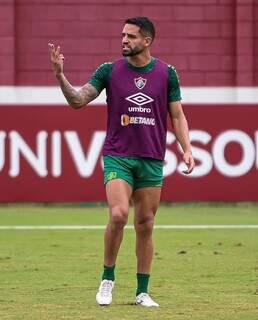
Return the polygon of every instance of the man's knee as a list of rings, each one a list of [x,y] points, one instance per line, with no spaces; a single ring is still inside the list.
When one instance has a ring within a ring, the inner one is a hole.
[[[118,205],[111,208],[110,209],[110,222],[112,226],[113,227],[118,228],[122,228],[126,225],[128,217],[128,208],[124,206]]]
[[[141,219],[141,218],[136,221],[135,222],[135,230],[137,234],[142,235],[151,235],[152,233],[153,228],[154,224],[154,216],[152,215],[148,216],[150,217],[144,218]]]

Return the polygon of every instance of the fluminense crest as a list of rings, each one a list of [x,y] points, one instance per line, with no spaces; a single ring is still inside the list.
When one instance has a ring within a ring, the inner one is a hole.
[[[148,80],[141,77],[137,77],[139,78],[135,78],[134,81],[135,84],[137,88],[141,90],[142,89],[143,89],[146,84],[147,81]]]

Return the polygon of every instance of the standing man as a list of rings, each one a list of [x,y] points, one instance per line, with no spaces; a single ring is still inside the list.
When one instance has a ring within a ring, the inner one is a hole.
[[[182,109],[179,83],[176,70],[162,61],[151,56],[150,48],[155,36],[155,29],[153,23],[146,17],[135,17],[126,20],[122,33],[122,52],[123,58],[113,62],[106,62],[97,69],[88,83],[78,90],[73,87],[64,76],[63,69],[64,56],[60,52],[60,47],[55,48],[53,44],[49,44],[49,48],[52,67],[64,95],[70,106],[76,109],[85,106],[99,95],[102,90],[106,87],[108,113],[107,134],[103,149],[104,169],[104,181],[109,209],[109,221],[105,229],[104,267],[102,279],[96,298],[98,305],[109,305],[112,301],[112,292],[115,281],[115,266],[116,260],[123,236],[123,231],[128,219],[129,199],[133,198],[134,208],[134,225],[136,234],[137,286],[135,303],[147,307],[155,307],[160,306],[148,295],[148,286],[153,256],[153,247],[152,234],[155,215],[159,204],[163,177],[163,163],[165,152],[167,125],[167,115],[169,114],[177,138],[183,150],[183,159],[187,167],[185,174],[190,174],[194,167],[194,161],[191,151],[187,121]]]

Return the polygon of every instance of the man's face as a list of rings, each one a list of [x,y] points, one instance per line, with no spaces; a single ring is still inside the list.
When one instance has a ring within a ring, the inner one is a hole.
[[[132,24],[125,24],[125,25],[122,32],[122,52],[123,56],[134,56],[140,53],[145,49],[146,45],[146,41],[144,36],[139,32],[140,28],[140,27],[137,26]]]

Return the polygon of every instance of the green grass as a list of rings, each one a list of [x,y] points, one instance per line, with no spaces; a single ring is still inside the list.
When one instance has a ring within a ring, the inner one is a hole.
[[[96,306],[95,297],[102,269],[103,241],[103,230],[0,230],[0,319],[30,320],[61,319],[101,319],[105,320],[126,319],[165,319],[254,320],[258,320],[258,229],[208,230],[158,230],[154,231],[155,247],[155,256],[153,264],[150,291],[161,307],[156,309],[148,309],[133,305],[136,281],[135,277],[134,230],[126,230],[123,243],[118,258],[116,272],[116,286],[113,297],[113,305],[105,308]],[[0,225],[56,225],[105,224],[107,220],[107,210],[103,207],[87,207],[0,206]],[[217,206],[199,205],[162,206],[159,211],[156,224],[258,224],[258,206],[245,204],[241,205],[221,205]],[[132,215],[129,223],[132,223]]]

